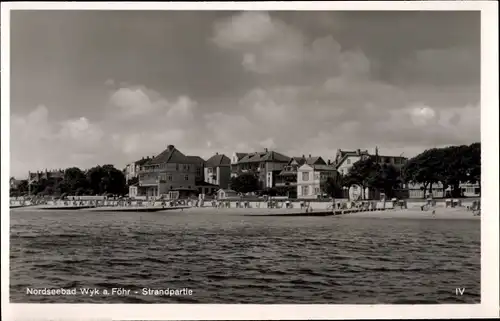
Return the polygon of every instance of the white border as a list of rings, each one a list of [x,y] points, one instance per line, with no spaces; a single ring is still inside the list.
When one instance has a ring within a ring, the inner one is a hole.
[[[236,320],[283,319],[316,319],[433,318],[499,317],[499,252],[498,145],[498,105],[498,3],[494,1],[476,1],[374,2],[340,2],[240,2],[210,3],[206,2],[162,3],[123,3],[47,2],[1,3],[2,12],[1,21],[1,75],[2,79],[1,94],[2,103],[1,114],[1,190],[2,200],[1,204],[2,280],[2,320],[42,319],[87,320],[102,320],[106,319],[123,320],[211,320],[232,319]],[[9,11],[13,9],[118,10],[324,10],[481,10],[481,49],[482,53],[481,100],[482,181],[482,205],[484,213],[481,219],[481,304],[471,305],[267,305],[161,304],[138,305],[114,304],[9,304],[9,209],[8,205],[10,148],[10,133],[9,86],[10,72]]]

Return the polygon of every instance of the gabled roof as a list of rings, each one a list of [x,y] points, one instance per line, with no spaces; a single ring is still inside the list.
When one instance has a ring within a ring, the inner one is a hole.
[[[198,156],[186,156],[192,163],[193,164],[204,164],[205,162],[206,161],[202,158]]]
[[[305,163],[309,165],[327,165],[325,161],[319,156],[313,156],[315,157],[310,157],[305,160]]]
[[[277,152],[272,151],[269,151],[265,152],[255,153],[249,154],[247,155],[240,160],[239,163],[243,163],[264,162],[274,162],[287,163],[291,160],[290,159],[289,157]]]
[[[217,154],[213,156],[206,161],[206,166],[209,167],[216,167],[224,165],[229,165],[231,164],[231,160],[226,156],[223,154]]]
[[[148,161],[152,159],[149,157],[144,158],[143,156],[143,158],[134,162],[135,165],[137,165],[141,166],[148,162]]]
[[[168,163],[187,164],[191,164],[191,160],[178,150],[172,145],[169,145],[165,150],[146,164],[144,165],[152,165]]]
[[[250,153],[247,153],[235,152],[235,154],[238,159],[239,160],[240,160],[244,157]]]
[[[337,153],[335,164],[335,166],[339,166],[341,164],[350,156],[370,156],[367,150],[362,150],[364,151],[359,150],[355,151],[344,151],[339,149]]]
[[[304,164],[306,160],[304,157],[292,157],[288,163],[288,165],[292,165],[292,163],[295,163],[300,166]]]

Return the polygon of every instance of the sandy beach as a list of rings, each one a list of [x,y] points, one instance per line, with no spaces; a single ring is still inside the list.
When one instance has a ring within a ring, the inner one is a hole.
[[[394,210],[361,212],[333,216],[331,217],[354,218],[370,218],[391,219],[396,218],[419,219],[467,219],[480,220],[480,216],[474,216],[472,212],[462,208],[455,209],[437,208],[433,216],[432,211],[423,211],[411,209],[403,210],[398,209]],[[220,214],[229,215],[263,216],[274,215],[281,215],[285,216],[302,213],[302,214],[306,215],[305,211],[297,209],[274,209],[252,208],[216,208],[208,207],[198,208],[195,207],[182,210],[169,210],[168,212],[174,213],[181,212],[187,214],[193,214],[197,213],[201,214],[214,215]],[[319,209],[317,212],[321,212]]]

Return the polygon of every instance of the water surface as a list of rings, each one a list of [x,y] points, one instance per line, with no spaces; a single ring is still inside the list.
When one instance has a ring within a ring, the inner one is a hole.
[[[183,212],[127,213],[63,211],[49,212],[11,211],[11,227],[10,278],[11,302],[84,303],[313,303],[350,304],[476,303],[480,303],[480,220],[385,219],[345,217],[260,217],[226,213],[189,213]],[[46,288],[98,288],[101,295],[27,295],[27,288],[37,289]],[[157,289],[191,289],[192,295],[165,296],[141,294],[142,288]],[[130,295],[103,295],[101,291],[114,288],[130,289]],[[456,295],[455,288],[465,288],[464,295]]]

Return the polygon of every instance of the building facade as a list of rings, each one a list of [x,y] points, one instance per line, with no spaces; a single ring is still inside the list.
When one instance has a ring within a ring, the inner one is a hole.
[[[313,165],[330,165],[324,161],[322,157],[317,156],[315,157],[302,155],[301,157],[292,157],[289,162],[279,174],[275,186],[278,187],[291,186],[295,187],[297,184],[297,176],[298,168],[304,164]]]
[[[370,154],[367,150],[362,150],[358,149],[355,151],[345,151],[338,148],[334,163],[339,173],[343,175],[347,175],[354,164],[355,163],[366,158],[371,157],[379,164],[390,164],[397,168],[403,167],[407,163],[407,158],[402,156],[393,156],[379,155],[377,147],[374,154]]]
[[[231,157],[231,177],[237,177],[238,175],[238,168],[239,168],[238,164],[240,161],[241,160],[250,153],[236,152],[235,151]]]
[[[33,172],[28,172],[28,181],[30,184],[35,182],[39,182],[40,180],[55,179],[62,179],[64,176],[64,170],[60,169],[61,170],[53,170],[47,171],[49,170]]]
[[[169,198],[176,198],[191,192],[196,192],[196,167],[192,164],[192,160],[179,151],[173,145],[169,145],[163,152],[142,166],[139,172],[139,178],[137,194],[140,196],[148,196],[152,197],[165,196]]]
[[[205,169],[204,177],[204,181],[209,184],[218,185],[222,189],[226,189],[229,187],[231,176],[231,159],[223,154],[216,154],[207,160]]]
[[[237,176],[243,173],[252,173],[256,175],[258,179],[260,189],[271,188],[275,186],[275,180],[279,174],[290,161],[290,157],[289,157],[277,152],[266,149],[264,152],[256,152],[248,154],[240,159],[238,163],[232,165],[232,175]]]
[[[195,180],[197,184],[201,184],[204,180],[204,176],[205,160],[202,158],[198,156],[187,156],[187,157],[192,163],[195,169]]]
[[[326,182],[329,177],[335,178],[338,173],[335,166],[329,165],[312,165],[304,164],[298,168],[297,173],[297,198],[316,199],[321,197],[326,196],[325,190],[325,186]]]
[[[131,179],[136,178],[137,178],[141,167],[142,166],[152,159],[152,158],[148,156],[149,157],[142,157],[142,159],[136,161],[126,165],[125,172],[125,176],[127,184]]]

